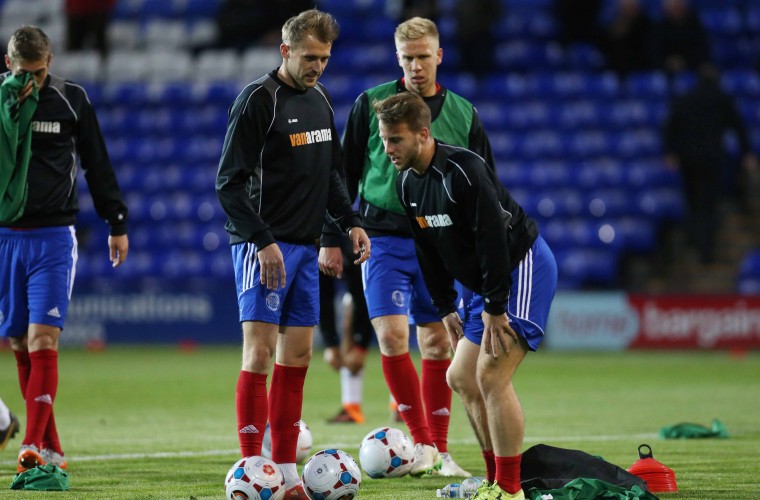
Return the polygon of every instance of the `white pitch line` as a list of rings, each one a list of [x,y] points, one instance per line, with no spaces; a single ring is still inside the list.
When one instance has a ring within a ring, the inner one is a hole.
[[[69,461],[73,463],[78,462],[103,461],[135,459],[175,458],[232,455],[239,454],[239,449],[218,450],[190,451],[168,452],[140,453],[111,454],[105,455],[79,455]],[[527,443],[556,442],[578,442],[591,441],[596,442],[653,439],[659,438],[657,434],[649,433],[639,434],[609,435],[574,436],[559,436],[527,437],[523,440]],[[356,443],[317,443],[313,445],[313,449],[318,450],[332,448],[339,449],[356,447]],[[478,442],[473,438],[448,440],[449,444],[459,444],[474,445]],[[0,464],[5,465],[11,465],[17,462],[10,460],[3,460]]]

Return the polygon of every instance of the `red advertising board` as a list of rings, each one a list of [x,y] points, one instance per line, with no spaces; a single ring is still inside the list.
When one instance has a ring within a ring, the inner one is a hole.
[[[630,306],[638,312],[639,320],[639,332],[627,347],[634,348],[676,348],[729,349],[760,349],[760,296],[707,296],[693,295],[659,296],[629,295]]]

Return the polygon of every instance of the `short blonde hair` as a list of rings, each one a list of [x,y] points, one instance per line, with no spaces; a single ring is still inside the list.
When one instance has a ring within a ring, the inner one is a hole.
[[[339,34],[340,30],[339,26],[335,18],[331,14],[314,9],[310,9],[302,12],[296,16],[292,17],[286,21],[282,28],[282,42],[293,47],[299,47],[303,42],[306,36],[310,34],[317,38],[321,43],[332,44]]]
[[[430,19],[419,17],[415,17],[403,22],[397,26],[394,36],[396,42],[400,42],[415,41],[427,36],[433,38],[438,42],[439,40],[439,33],[436,24]]]

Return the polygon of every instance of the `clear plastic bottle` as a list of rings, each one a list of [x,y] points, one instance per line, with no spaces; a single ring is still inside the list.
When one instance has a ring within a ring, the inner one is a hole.
[[[458,483],[451,483],[453,484],[448,484],[442,488],[436,490],[436,497],[441,498],[463,498],[461,495],[461,485]]]
[[[463,480],[460,486],[460,498],[469,498],[473,497],[476,493],[481,484],[485,481],[485,477],[471,477]]]

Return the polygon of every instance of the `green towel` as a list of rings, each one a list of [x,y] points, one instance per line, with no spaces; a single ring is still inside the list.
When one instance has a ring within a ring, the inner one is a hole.
[[[650,500],[657,500],[657,497],[635,485],[628,489],[601,480],[585,478],[578,478],[567,483],[564,487],[550,490],[540,490],[534,487],[528,491],[528,497],[532,500],[541,500],[544,498],[551,498],[554,500],[584,500],[607,499]]]
[[[31,150],[31,122],[39,101],[39,93],[35,84],[31,94],[20,105],[18,99],[19,92],[33,76],[27,72],[17,75],[11,75],[5,78],[0,87],[0,153],[0,223],[7,224],[16,220],[23,215],[27,197],[27,179]]]
[[[690,423],[681,423],[671,426],[663,427],[660,431],[660,437],[664,439],[693,438],[728,438],[729,434],[724,424],[719,419],[713,419],[710,428],[700,424]]]
[[[38,466],[21,473],[16,474],[9,488],[15,490],[60,491],[64,491],[69,489],[69,476],[67,472],[55,465],[51,464]]]

